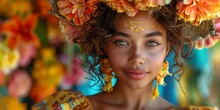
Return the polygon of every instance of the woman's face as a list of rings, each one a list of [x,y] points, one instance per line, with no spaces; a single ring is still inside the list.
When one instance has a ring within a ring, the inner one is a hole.
[[[108,42],[106,46],[106,53],[109,59],[112,68],[119,80],[129,87],[134,88],[141,88],[148,85],[155,78],[159,71],[165,58],[169,51],[168,46],[166,39],[166,31],[164,27],[157,22],[155,18],[149,15],[145,12],[140,12],[134,17],[129,17],[125,14],[122,14],[116,18],[116,26],[117,34],[111,38]]]

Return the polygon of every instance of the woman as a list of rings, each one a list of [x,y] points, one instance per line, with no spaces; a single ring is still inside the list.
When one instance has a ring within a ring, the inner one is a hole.
[[[93,79],[98,79],[97,85],[101,83],[101,85],[103,92],[92,96],[85,97],[79,92],[72,92],[68,90],[61,91],[46,98],[40,103],[32,107],[35,109],[77,109],[88,110],[92,109],[97,110],[154,110],[177,109],[184,109],[182,108],[177,108],[159,96],[158,85],[165,85],[164,77],[168,75],[172,76],[178,80],[181,75],[182,68],[181,57],[186,58],[192,45],[190,40],[198,37],[194,33],[189,33],[192,29],[182,28],[187,26],[192,28],[195,25],[199,27],[201,20],[197,19],[193,21],[190,19],[192,23],[185,23],[188,19],[180,20],[176,19],[182,15],[178,14],[177,5],[181,9],[182,2],[174,1],[151,2],[155,0],[135,1],[119,1],[115,0],[109,1],[100,1],[96,0],[86,1],[76,1],[56,0],[52,2],[52,13],[62,19],[61,26],[65,35],[75,43],[78,43],[81,48],[91,59],[87,61],[87,68],[84,69],[90,74]],[[165,59],[171,50],[175,52],[175,66],[179,69],[174,73],[169,73],[168,70],[169,64]],[[111,82],[113,77],[117,77],[117,83],[113,88]],[[183,50],[184,45],[189,47],[188,51]],[[205,32],[210,35],[210,31],[214,31],[209,29]],[[210,22],[204,24],[210,27]],[[213,4],[220,4],[220,1],[219,1]],[[182,37],[187,35],[191,38]],[[72,34],[67,30],[71,29]],[[216,14],[220,10],[215,10]],[[211,107],[208,109],[216,109]],[[66,26],[73,26],[71,28]]]

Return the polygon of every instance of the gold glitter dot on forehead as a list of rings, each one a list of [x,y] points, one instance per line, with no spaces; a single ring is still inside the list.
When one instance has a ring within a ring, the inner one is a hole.
[[[152,28],[154,27],[149,25],[145,22],[131,21],[130,20],[128,24],[126,24],[124,25],[130,29],[130,30],[139,34],[147,28]]]

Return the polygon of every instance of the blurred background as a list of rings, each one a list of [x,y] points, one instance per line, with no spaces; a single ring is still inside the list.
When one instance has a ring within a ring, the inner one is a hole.
[[[47,13],[50,9],[50,5],[48,0],[0,0],[0,110],[25,110],[30,110],[33,105],[37,103],[45,97],[55,92],[63,89],[80,90],[86,95],[91,95],[100,92],[98,90],[99,86],[90,87],[93,83],[85,79],[86,74],[83,70],[82,62],[85,60],[85,56],[80,53],[80,49],[77,45],[66,43],[66,40],[64,36],[60,31],[59,26],[59,20],[55,17]],[[220,43],[217,43],[216,45],[210,48],[199,49],[192,52],[193,57],[189,60],[185,60],[184,73],[180,82],[175,81],[170,77],[166,78],[167,87],[160,87],[160,95],[175,105],[184,106],[185,104],[196,105],[203,105],[216,106],[220,107],[220,62]],[[174,54],[171,52],[167,60],[172,63]]]

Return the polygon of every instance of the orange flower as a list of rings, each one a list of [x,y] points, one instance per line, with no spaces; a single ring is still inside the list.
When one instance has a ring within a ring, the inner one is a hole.
[[[45,17],[49,15],[48,13],[51,7],[49,3],[49,0],[36,0],[38,8],[37,6],[38,9],[39,7],[39,13],[41,17]]]
[[[37,103],[38,103],[44,98],[56,92],[57,88],[56,86],[41,85],[33,85],[33,86],[30,92],[30,97]],[[43,93],[42,91],[43,89]]]
[[[81,25],[87,21],[90,17],[92,13],[94,13],[97,8],[94,4],[98,3],[99,0],[58,0],[57,5],[60,10],[60,14],[66,17],[69,21],[73,21],[75,24],[76,25]]]
[[[190,22],[194,24],[195,25],[199,25],[202,21],[206,20],[210,20],[219,16],[220,12],[220,0],[183,0],[177,4],[178,9],[177,15],[178,15],[180,19],[182,19],[186,22]]]
[[[18,44],[20,43],[28,43],[32,44],[36,47],[39,47],[40,45],[40,43],[37,36],[34,31],[37,21],[37,16],[35,14],[31,14],[23,21],[17,17],[15,17],[12,19],[3,23],[1,27],[0,26],[0,30],[8,35],[7,40],[8,45],[10,48],[14,48],[20,45]]]
[[[135,0],[136,7],[138,7],[138,9],[143,10],[145,10],[149,8],[150,7],[158,7],[166,5],[164,4],[168,4],[172,1],[170,0]]]
[[[133,2],[130,2],[126,0],[104,0],[102,1],[107,3],[106,4],[114,10],[115,10],[119,13],[126,12],[132,12],[137,10],[137,8],[136,10]]]
[[[102,0],[102,2],[104,2],[110,7],[114,10],[115,10],[119,13],[126,12],[128,16],[132,17],[136,15],[139,9],[140,10],[148,10],[150,8],[155,7],[159,7],[164,5],[170,3],[171,0]]]

